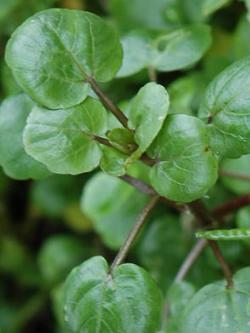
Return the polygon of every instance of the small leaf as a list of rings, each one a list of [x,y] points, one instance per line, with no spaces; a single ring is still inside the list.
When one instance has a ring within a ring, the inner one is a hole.
[[[124,175],[126,172],[126,161],[128,157],[128,156],[111,147],[102,147],[102,149],[103,155],[101,160],[100,167],[104,172],[109,174],[113,176],[117,176],[118,177]]]
[[[48,169],[56,173],[67,174],[78,174],[91,171],[98,166],[101,158],[101,149],[94,139],[94,135],[103,135],[106,131],[106,112],[100,102],[92,98],[88,97],[83,103],[70,109],[49,110],[38,106],[34,108],[28,119],[24,132],[24,142],[26,151],[35,158],[46,165]]]
[[[36,101],[40,104],[52,109],[65,108],[71,107],[80,103],[87,97],[89,87],[86,81],[88,76],[94,77],[98,82],[105,82],[111,80],[115,75],[121,65],[122,57],[122,51],[118,36],[113,28],[106,23],[105,21],[94,14],[82,11],[62,9],[48,9],[37,14],[31,17],[22,24],[14,33],[8,43],[6,53],[6,60],[9,66],[12,70],[18,83],[23,89],[27,93]]]
[[[129,126],[135,129],[135,139],[139,146],[140,150],[142,153],[148,148],[155,138],[159,132],[164,122],[168,112],[169,104],[169,99],[168,94],[165,88],[158,84],[151,82],[142,87],[136,96],[133,100],[131,106],[131,110],[129,116]]]
[[[210,143],[213,150],[221,157],[236,158],[244,154],[250,153],[250,101],[249,97],[250,89],[250,56],[232,64],[213,80],[208,87],[202,104],[199,113],[201,118],[205,119],[209,123],[208,127],[210,132]]]
[[[188,27],[181,28],[168,33],[158,38],[155,43],[155,53],[153,57],[152,64],[157,70],[166,72],[171,71],[183,69],[193,65],[200,60],[211,44],[211,34],[210,29],[208,26],[200,24],[201,25],[195,25]]]
[[[159,327],[159,321],[161,313],[162,298],[159,290],[155,283],[148,273],[141,268],[133,264],[124,264],[117,267],[110,275],[108,265],[103,257],[93,257],[72,271],[65,283],[65,319],[74,333],[83,332],[94,333],[98,332],[107,333],[119,333],[117,332],[129,333],[133,332],[140,333],[149,333],[156,332]]]
[[[22,180],[31,178],[36,179],[44,178],[50,174],[46,167],[32,158],[25,152],[22,137],[27,118],[34,104],[25,94],[18,95],[9,97],[2,102],[0,109],[0,163],[3,167],[6,174],[13,178]]]
[[[226,284],[224,281],[211,284],[206,286],[196,293],[187,306],[182,321],[182,325],[180,333],[233,333],[238,332],[247,333],[250,327],[249,322],[250,284],[250,268],[246,267],[237,272],[234,277],[234,287],[229,289],[226,288]]]
[[[202,238],[212,240],[234,240],[249,239],[250,237],[250,228],[240,228],[240,229],[220,230],[202,231],[196,232],[196,237],[198,238]]]
[[[122,66],[118,72],[116,77],[121,78],[129,76],[137,73],[143,69],[148,65],[151,53],[150,45],[151,41],[146,35],[141,33],[136,32],[132,32],[122,37],[121,41],[123,49],[123,61]]]
[[[134,141],[133,133],[129,130],[124,128],[115,128],[107,132],[107,136],[113,145],[119,150],[127,154],[129,154],[135,150],[136,149],[136,145]]]
[[[119,179],[102,173],[98,173],[88,181],[84,188],[84,190],[81,201],[81,205],[83,212],[92,220],[95,229],[101,237],[103,242],[112,249],[118,249],[122,245],[135,221],[135,220],[147,201],[147,196],[139,192],[131,186]]]
[[[217,160],[212,153],[208,144],[208,138],[205,125],[198,119],[194,117],[186,115],[169,115],[161,131],[153,143],[149,150],[149,155],[158,161],[151,170],[151,182],[153,186],[159,194],[175,201],[188,202],[192,201],[201,197],[213,186],[217,178]]]

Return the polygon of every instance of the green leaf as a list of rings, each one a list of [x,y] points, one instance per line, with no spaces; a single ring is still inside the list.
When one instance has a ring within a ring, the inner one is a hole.
[[[155,283],[148,273],[141,268],[133,264],[124,264],[117,267],[110,275],[108,265],[106,261],[103,257],[93,257],[72,271],[65,283],[65,318],[73,332],[83,332],[94,333],[98,332],[107,333],[116,333],[120,332],[127,333],[135,332],[140,333],[149,333],[156,332],[159,327],[159,321],[161,313],[162,298],[159,290]]]
[[[222,181],[226,188],[237,194],[245,194],[250,192],[250,167],[249,169],[250,161],[250,155],[244,155],[238,159],[227,159],[222,162],[221,167],[221,172],[222,176],[221,177]]]
[[[47,283],[52,284],[58,283],[63,281],[72,268],[77,265],[83,260],[90,256],[91,252],[87,246],[83,244],[81,240],[73,236],[60,234],[57,234],[46,239],[42,246],[38,255],[38,262],[40,270],[43,276]]]
[[[113,148],[109,147],[103,147],[102,149],[103,155],[101,160],[100,167],[104,172],[109,174],[113,176],[117,176],[118,177],[124,175],[126,172],[126,162],[128,158],[128,156],[121,152]]]
[[[148,65],[151,53],[150,45],[151,41],[149,37],[144,34],[137,32],[132,32],[122,37],[121,41],[123,49],[123,59],[122,66],[118,72],[116,77],[121,78],[130,76],[139,72],[143,69]]]
[[[245,3],[248,13],[247,17],[250,22],[250,0],[243,0]]]
[[[131,111],[129,115],[129,126],[135,130],[135,140],[139,146],[139,148],[142,153],[148,148],[155,138],[159,132],[162,127],[168,112],[169,104],[169,98],[166,89],[162,86],[153,82],[147,84],[140,89],[138,93],[133,100],[131,106]]]
[[[211,140],[210,141],[212,148],[219,156],[223,157],[234,158],[239,157],[244,154],[250,153],[250,101],[249,97],[250,89],[250,56],[232,64],[213,80],[208,87],[202,104],[200,110],[200,117],[209,123],[208,128],[209,128]]]
[[[112,27],[107,24],[104,20],[91,13],[76,10],[58,9],[51,9],[41,12],[31,17],[22,24],[14,33],[8,43],[6,53],[6,60],[9,66],[12,70],[18,83],[23,89],[27,93],[37,102],[49,108],[54,109],[71,107],[83,101],[87,96],[89,87],[86,81],[87,77],[94,77],[97,81],[104,82],[111,80],[116,74],[121,65],[122,57],[122,51],[118,36]]]
[[[248,267],[237,272],[234,277],[234,287],[230,289],[226,289],[225,282],[219,282],[208,285],[203,288],[192,298],[187,307],[182,322],[182,327],[179,333],[219,333],[230,333],[241,332],[247,333],[249,330],[249,320],[250,284],[250,268]]]
[[[107,129],[106,125],[107,121],[106,112],[100,102],[92,98],[88,97],[84,102],[79,105],[69,109],[49,110],[38,106],[34,108],[28,119],[24,132],[24,142],[27,153],[46,165],[48,169],[56,173],[67,174],[78,174],[91,171],[98,166],[101,158],[101,149],[98,144],[94,139],[94,135],[104,135]]]
[[[147,196],[139,192],[131,186],[119,179],[102,173],[99,173],[91,178],[85,186],[83,191],[83,195],[81,201],[82,210],[93,222],[95,229],[101,237],[103,242],[109,247],[113,249],[118,249],[122,245],[141,210],[147,201]],[[104,191],[100,189],[106,189]]]
[[[137,147],[135,142],[133,133],[129,130],[124,128],[114,128],[106,133],[107,136],[111,142],[114,147],[115,147],[122,152],[126,153],[127,154],[131,154],[136,148]]]
[[[249,239],[250,237],[250,228],[240,228],[236,229],[231,229],[227,230],[227,229],[218,230],[202,231],[196,232],[196,237],[198,238],[202,238],[212,240],[227,240],[231,241],[232,240],[236,240]]]
[[[250,230],[250,206],[246,207],[245,207],[239,210],[236,215],[236,222],[238,227],[241,228],[249,228]]]
[[[17,179],[28,179],[30,178],[37,179],[45,177],[50,174],[46,167],[32,158],[25,152],[22,137],[27,118],[34,104],[25,94],[18,95],[9,97],[2,102],[0,109],[0,162],[6,174],[11,177]]]
[[[199,24],[200,25],[187,26],[173,31],[159,37],[155,42],[154,49],[155,47],[155,53],[152,60],[152,66],[156,68],[157,70],[166,72],[178,70],[183,69],[189,67],[193,65],[200,60],[211,44],[211,32],[209,27],[205,25]]]
[[[158,161],[151,170],[151,182],[153,186],[159,194],[175,201],[185,202],[189,202],[202,197],[214,184],[217,178],[217,161],[210,149],[208,142],[208,138],[205,125],[198,119],[194,117],[186,115],[169,115],[161,131],[150,148],[149,152],[150,156]]]

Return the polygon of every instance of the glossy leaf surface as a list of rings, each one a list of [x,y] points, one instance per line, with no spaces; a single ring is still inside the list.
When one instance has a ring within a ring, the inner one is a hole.
[[[134,332],[141,333],[149,333],[156,332],[159,327],[159,322],[161,311],[161,294],[155,283],[148,273],[138,266],[131,264],[124,264],[117,267],[110,275],[108,265],[103,257],[93,257],[73,270],[66,281],[65,288],[65,318],[73,332],[78,333],[88,332],[89,333],[115,333],[119,332],[128,333]]]

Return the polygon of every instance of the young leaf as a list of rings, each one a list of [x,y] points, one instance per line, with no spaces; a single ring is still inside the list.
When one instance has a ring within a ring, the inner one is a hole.
[[[202,104],[199,113],[201,118],[205,119],[209,123],[208,127],[210,131],[211,137],[210,143],[213,149],[219,156],[223,157],[234,158],[239,157],[244,154],[250,153],[250,101],[249,97],[250,89],[250,56],[232,64],[212,81],[208,87]]]
[[[234,240],[249,239],[250,237],[250,228],[241,228],[239,229],[235,229],[225,230],[227,229],[218,230],[202,231],[196,232],[196,237],[198,238],[202,238],[212,240]]]
[[[185,311],[182,321],[182,325],[180,333],[219,333],[233,333],[237,332],[248,333],[250,325],[249,320],[250,284],[250,268],[248,267],[242,269],[235,274],[234,279],[234,287],[226,290],[225,282],[219,282],[208,285],[201,289],[190,301]]]
[[[98,166],[102,155],[100,146],[94,139],[94,135],[103,135],[106,131],[106,112],[100,102],[92,98],[88,97],[84,102],[79,105],[69,109],[49,110],[38,106],[34,108],[28,119],[24,132],[24,142],[26,151],[32,156],[46,165],[48,169],[56,173],[65,174],[78,174],[91,171]]]
[[[183,202],[190,202],[203,196],[214,184],[217,178],[217,160],[212,153],[208,144],[208,138],[205,125],[198,119],[194,117],[186,115],[169,115],[162,128],[159,134],[149,149],[150,156],[158,161],[151,170],[151,183],[158,193],[172,200]]]
[[[113,249],[119,249],[125,240],[138,215],[146,203],[147,201],[147,196],[139,192],[135,189],[118,178],[112,177],[103,173],[99,173],[91,178],[85,186],[81,202],[81,206],[84,213],[93,221],[94,227],[101,237],[103,242],[109,247]],[[103,191],[100,189],[106,189]]]
[[[124,175],[126,172],[126,161],[128,158],[128,156],[121,152],[113,148],[109,147],[102,147],[102,149],[103,155],[101,160],[100,167],[104,172],[109,174],[113,176],[117,176],[118,177]]]
[[[41,12],[31,17],[22,24],[14,33],[8,43],[6,53],[6,60],[20,86],[37,102],[49,108],[54,109],[71,107],[78,104],[84,100],[87,96],[89,88],[86,82],[87,77],[92,77],[101,82],[109,81],[114,77],[121,65],[122,57],[122,51],[118,36],[112,27],[108,25],[105,21],[94,14],[82,11],[62,9],[51,9]]]
[[[153,82],[151,82],[142,87],[136,96],[133,100],[131,106],[131,111],[129,115],[129,126],[135,129],[135,139],[142,153],[148,148],[155,138],[159,132],[162,127],[168,112],[169,104],[169,97],[166,89],[162,86]]]
[[[195,25],[178,29],[168,33],[158,38],[155,43],[155,53],[152,62],[152,66],[161,71],[171,71],[183,69],[193,65],[200,60],[211,44],[211,33],[210,28],[206,25],[198,24],[200,25]]]
[[[102,257],[93,257],[72,271],[65,283],[65,319],[68,323],[72,331],[76,333],[80,332],[97,333],[95,332],[110,333],[116,333],[120,332],[127,333],[135,332],[140,333],[149,333],[156,332],[159,327],[159,322],[161,311],[162,300],[160,292],[155,283],[148,273],[141,268],[133,264],[124,264],[115,268],[113,272],[109,274],[109,268],[106,260]]]
[[[37,179],[45,177],[50,174],[46,167],[32,158],[25,152],[22,137],[27,118],[34,104],[25,94],[19,94],[21,95],[12,96],[5,99],[0,108],[0,163],[3,167],[6,174],[11,177],[17,179],[28,179],[30,178]]]
[[[221,167],[222,181],[226,188],[237,194],[245,194],[250,192],[250,155],[244,155],[237,159],[227,159],[222,162]]]

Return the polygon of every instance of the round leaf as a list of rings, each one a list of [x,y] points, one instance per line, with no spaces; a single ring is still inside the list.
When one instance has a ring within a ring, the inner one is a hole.
[[[226,69],[211,82],[207,89],[200,111],[200,116],[209,122],[209,128],[210,132],[212,149],[220,156],[231,158],[239,157],[244,154],[250,153],[250,101],[249,97],[250,91],[250,57],[247,57],[233,64]]]
[[[105,21],[94,14],[82,11],[62,9],[51,9],[41,12],[33,16],[24,22],[14,33],[8,43],[6,54],[6,60],[20,86],[37,102],[49,108],[54,109],[70,107],[80,103],[87,97],[89,88],[85,81],[88,76],[94,77],[98,81],[103,82],[108,81],[114,77],[121,65],[122,57],[122,51],[118,36],[112,27],[108,25]]]
[[[158,84],[151,82],[142,87],[136,96],[133,100],[131,106],[131,111],[129,115],[129,123],[130,127],[135,128],[135,139],[139,146],[140,151],[143,152],[148,148],[155,138],[159,132],[164,122],[168,112],[169,103],[169,99],[168,94],[165,88]]]
[[[184,202],[190,202],[203,196],[214,184],[217,178],[217,160],[213,155],[208,144],[208,138],[205,125],[198,119],[194,117],[186,115],[169,115],[161,131],[150,148],[150,155],[158,161],[151,170],[151,182],[158,193],[172,200]]]
[[[237,332],[248,333],[250,325],[249,319],[250,287],[250,268],[248,267],[236,273],[234,277],[234,287],[230,289],[226,289],[225,282],[220,282],[208,285],[203,288],[192,298],[187,307],[182,322],[182,327],[179,333],[219,333],[233,333]]]
[[[83,332],[94,333],[98,332],[107,333],[118,333],[116,332],[129,333],[133,332],[142,333],[149,333],[156,332],[159,327],[159,321],[161,313],[162,298],[160,292],[152,278],[141,268],[133,264],[126,264],[119,266],[110,274],[108,265],[103,257],[93,257],[72,271],[65,283],[65,318],[74,333]]]
[[[65,174],[78,174],[91,171],[98,166],[101,158],[101,150],[98,143],[93,139],[93,135],[103,135],[106,131],[106,112],[99,101],[88,97],[83,103],[70,109],[49,110],[38,106],[34,108],[28,119],[24,132],[24,141],[26,152],[41,162],[47,165],[48,169],[56,173]]]
[[[32,158],[25,152],[22,137],[27,118],[34,104],[25,94],[19,94],[21,95],[12,96],[4,100],[0,108],[0,162],[6,174],[11,177],[17,179],[27,179],[31,178],[36,179],[42,178],[48,176],[49,172],[46,167]]]
[[[184,27],[180,29],[172,31],[167,34],[160,37],[156,40],[155,47],[155,54],[152,61],[152,65],[159,71],[171,71],[183,69],[195,64],[196,62],[200,60],[209,47],[211,43],[211,34],[210,29],[208,26],[200,24],[188,27]]]

